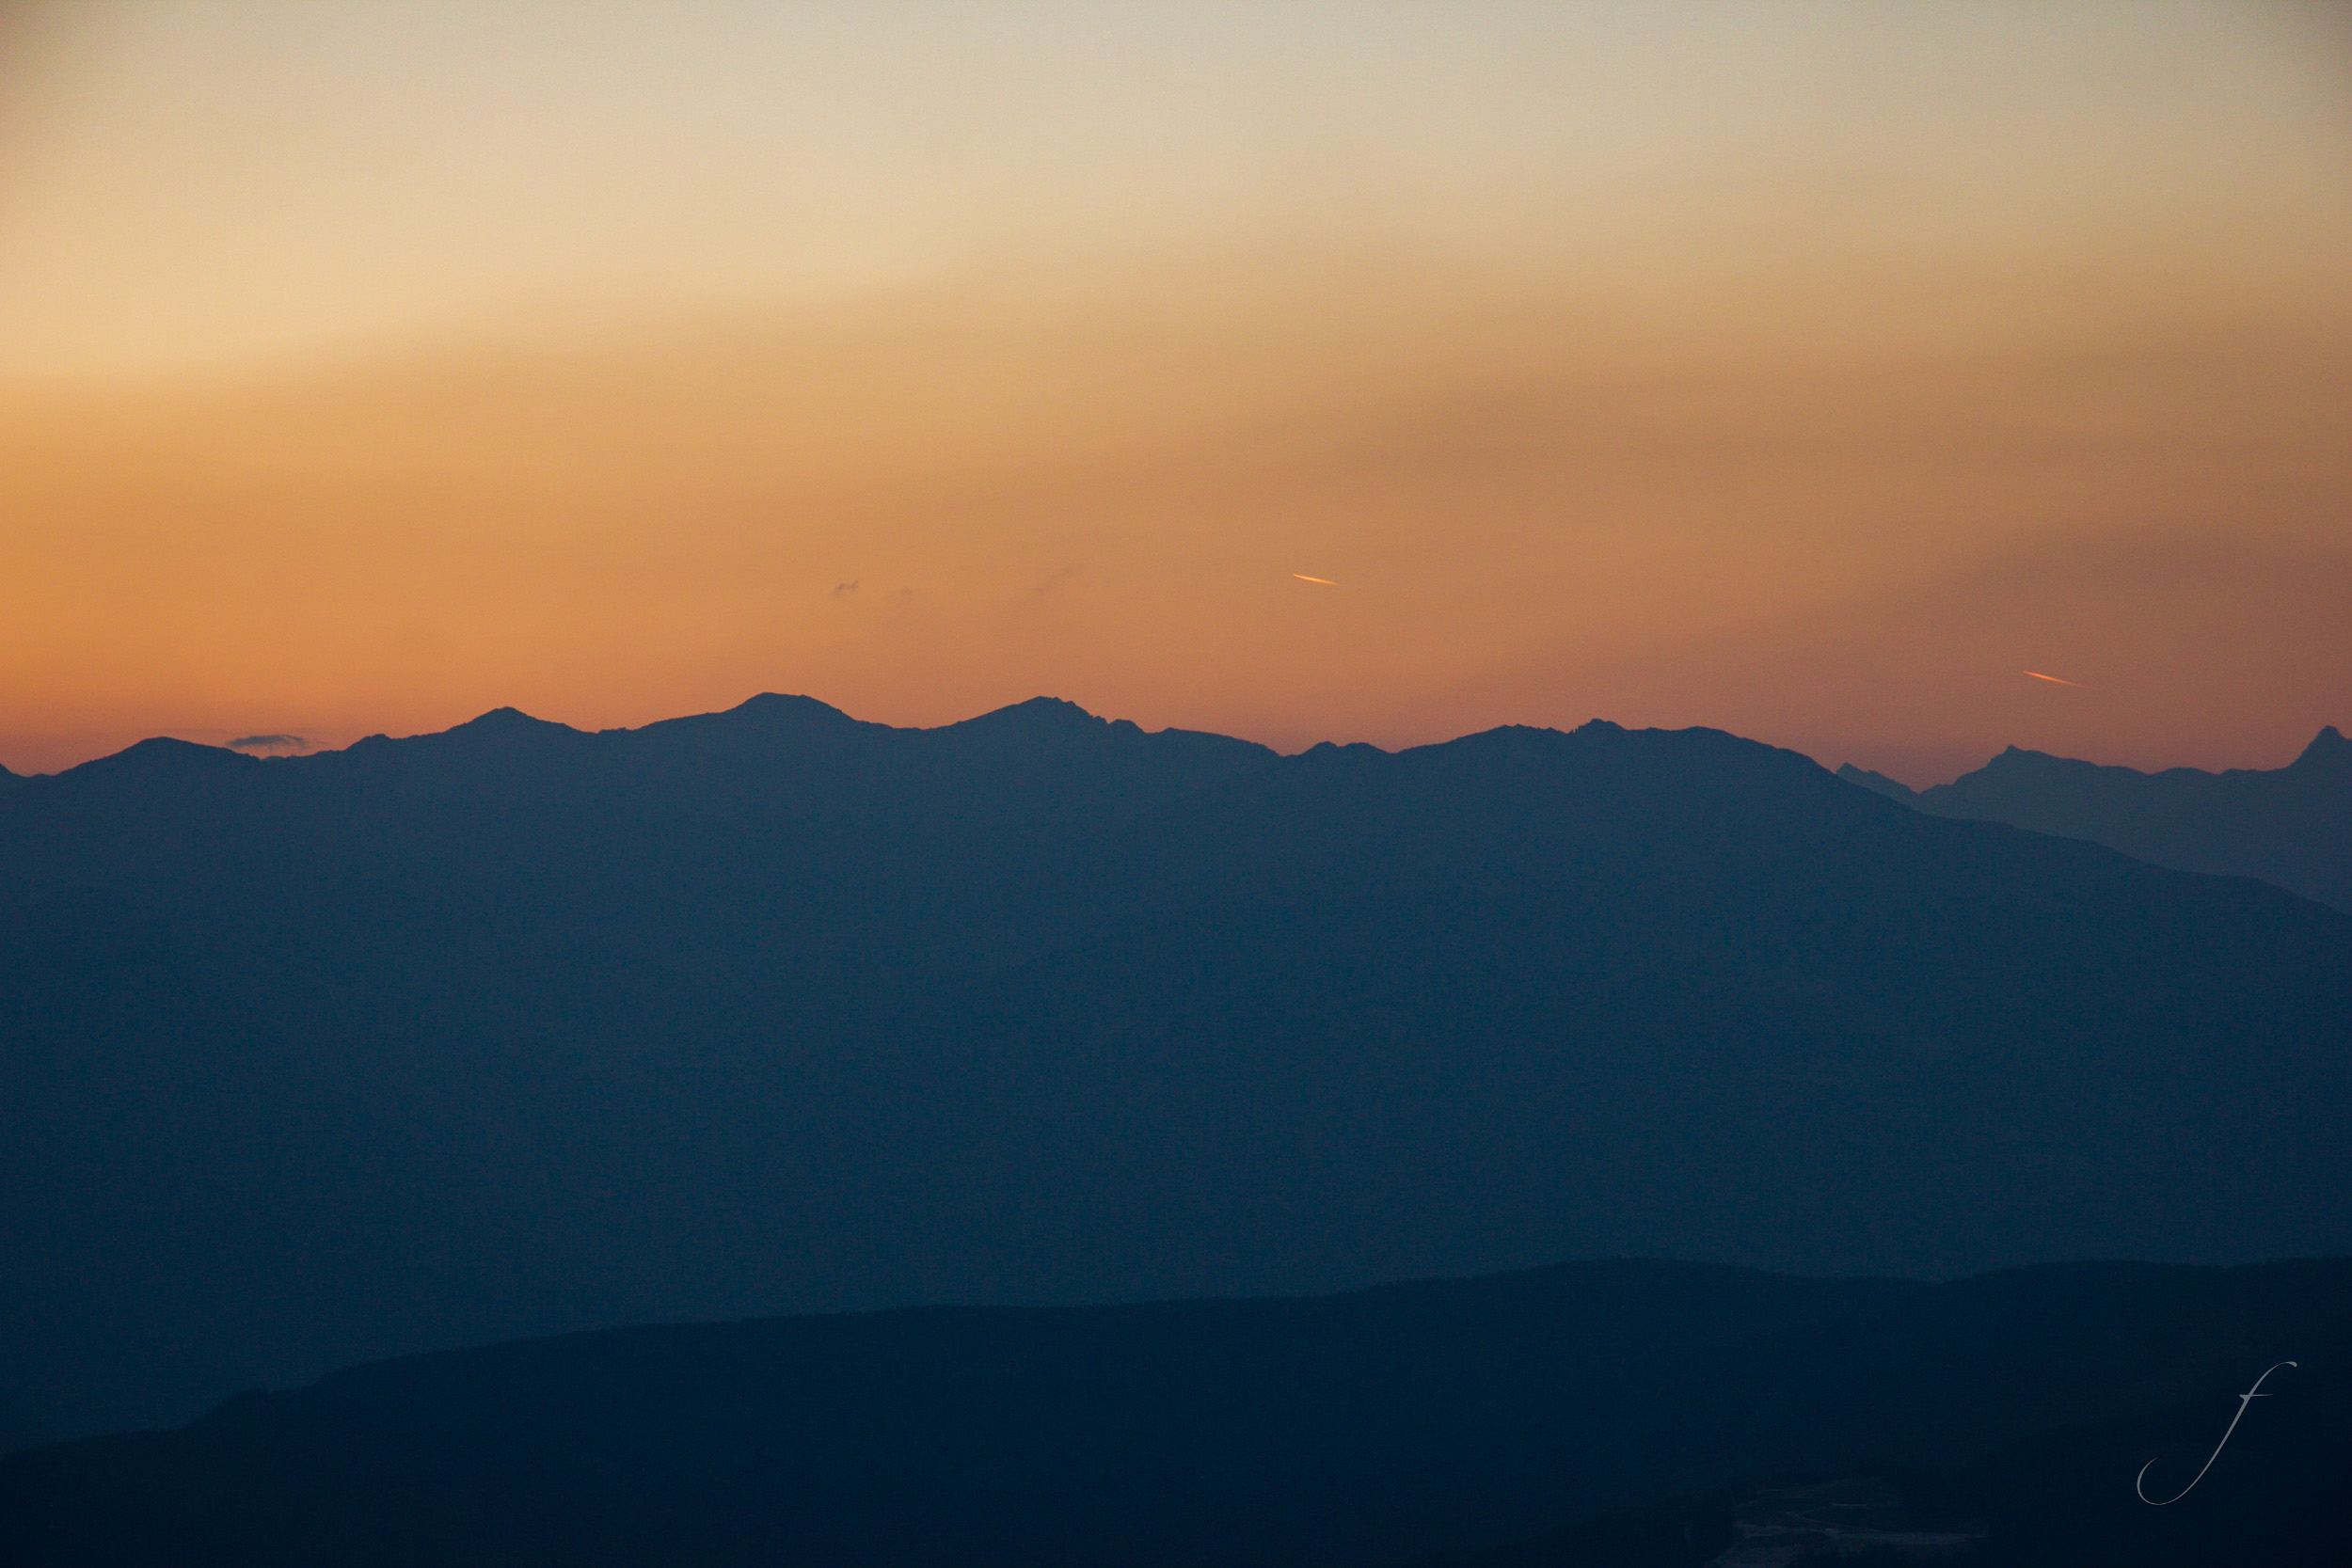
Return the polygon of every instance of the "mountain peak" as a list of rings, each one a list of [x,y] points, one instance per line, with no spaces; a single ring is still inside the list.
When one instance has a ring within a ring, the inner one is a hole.
[[[1074,703],[1048,696],[1039,696],[943,727],[971,733],[1005,734],[1036,736],[1074,734],[1107,728],[1107,722]]]
[[[2032,832],[2093,842],[2156,864],[2202,874],[2253,877],[2340,910],[2352,911],[2352,800],[2340,785],[2352,780],[2352,742],[2331,724],[2322,728],[2296,762],[2280,768],[2231,768],[2217,773],[2182,766],[2153,773],[2010,747],[1979,769],[1901,800],[1931,815],[2002,822]]]
[[[2097,768],[2103,766],[2077,759],[2060,757],[2045,752],[2020,747],[2012,744],[1989,760],[1970,777],[1991,774],[2023,772],[2031,777],[2053,771]]]
[[[768,721],[789,719],[819,722],[855,722],[847,713],[818,699],[804,695],[761,692],[746,700],[728,712],[741,717]]]
[[[247,764],[257,764],[259,759],[228,749],[166,736],[154,736],[135,743],[120,752],[86,763],[67,772],[101,775],[190,775],[199,770],[215,771]]]
[[[498,707],[435,736],[415,737],[471,744],[489,743],[495,745],[553,741],[561,737],[577,736],[582,733],[560,722],[539,719],[510,705]]]
[[[518,733],[538,729],[560,729],[568,727],[531,716],[511,705],[503,705],[482,714],[474,719],[454,726],[448,733],[469,732],[481,733]]]
[[[2347,739],[2333,724],[2323,727],[2292,766],[2298,768],[2312,767],[2352,768],[2352,739]]]

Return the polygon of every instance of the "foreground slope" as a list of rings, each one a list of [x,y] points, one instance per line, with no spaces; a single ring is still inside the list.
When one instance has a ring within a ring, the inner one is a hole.
[[[1292,758],[1215,736],[1143,732],[1043,700],[935,731],[865,725],[807,699],[764,697],[727,713],[590,736],[503,710],[447,733],[284,760],[157,741],[0,796],[0,1444],[183,1418],[238,1386],[291,1381],[367,1357],[600,1324],[949,1301],[1043,1303],[1314,1290],[1629,1251],[1813,1271],[1930,1275],[2084,1255],[2226,1261],[2352,1249],[2352,919],[2262,885],[2161,871],[2092,846],[1920,815],[1840,783],[1804,758],[1713,732],[1502,730],[1402,753],[1326,746]]]
[[[365,1366],[293,1393],[246,1395],[183,1431],[76,1443],[0,1461],[0,1557],[64,1565],[341,1563],[1365,1564],[1443,1549],[1481,1561],[1636,1562],[1645,1534],[1694,1568],[1722,1546],[1698,1530],[1629,1530],[1611,1510],[1803,1470],[1925,1469],[1982,1492],[2003,1547],[2069,1546],[2024,1560],[2099,1562],[2098,1531],[2133,1526],[2132,1473],[2153,1452],[2189,1465],[2220,1432],[2217,1411],[2266,1363],[2293,1354],[2300,1379],[2256,1413],[2247,1438],[2298,1430],[2296,1396],[2352,1370],[2352,1265],[2342,1260],[2229,1269],[2067,1264],[1931,1285],[1881,1280],[1813,1280],[1686,1264],[1609,1261],[1319,1298],[1063,1309],[940,1309],[598,1333]],[[2275,1525],[2319,1519],[2324,1494],[2281,1497]],[[2191,1509],[2153,1521],[2159,1533],[2195,1528],[2235,1465]]]
[[[2256,877],[2342,911],[2352,911],[2352,742],[2329,725],[2286,768],[2209,771],[2182,768],[2151,774],[2012,748],[1952,783],[1915,792],[1896,781],[1846,765],[1839,776],[1936,816],[2009,823],[2030,831],[2099,843],[2157,864],[2215,874]]]
[[[2265,1568],[2340,1568],[2352,1532],[2352,1495],[2342,1480],[2352,1468],[2352,1367],[2331,1362],[2276,1369],[2245,1420],[2233,1428],[2245,1393],[2263,1374],[2254,1363],[2194,1398],[2041,1428],[2020,1421],[1997,1446],[1957,1465],[1930,1469],[1886,1458],[1643,1503],[1511,1540],[1421,1553],[1387,1568],[1832,1568],[1839,1563],[1888,1568],[2077,1568],[2113,1563],[2140,1568],[2208,1568],[2217,1563],[2260,1563]]]

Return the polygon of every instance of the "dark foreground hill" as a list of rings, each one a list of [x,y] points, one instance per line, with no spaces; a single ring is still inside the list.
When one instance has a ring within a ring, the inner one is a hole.
[[[2280,1369],[2249,1422],[2230,1431],[2246,1385],[2150,1413],[2045,1431],[1944,1474],[1896,1465],[1794,1476],[1639,1505],[1504,1543],[1421,1554],[1393,1568],[2208,1568],[2217,1563],[2260,1563],[2265,1568],[2339,1568],[2352,1535],[2352,1494],[2342,1479],[2352,1467],[2352,1371]],[[2148,1505],[2132,1484],[2145,1465],[2160,1507]],[[2189,1494],[2171,1496],[2194,1477]]]
[[[2260,884],[2162,871],[2093,846],[1921,815],[1840,783],[1804,758],[1713,732],[1498,731],[1401,753],[1327,746],[1292,758],[1216,736],[1143,732],[1043,700],[930,732],[862,724],[812,701],[768,696],[731,712],[592,736],[502,711],[444,734],[270,761],[162,740],[0,795],[0,1445],[185,1418],[229,1392],[384,1355],[593,1326],[950,1301],[1037,1305],[1326,1290],[1602,1255],[1661,1254],[1814,1272],[1935,1275],[2070,1256],[2227,1261],[2352,1251],[2352,918]]]
[[[1053,1310],[940,1309],[597,1333],[358,1367],[300,1392],[246,1395],[181,1431],[85,1441],[0,1460],[0,1558],[28,1564],[1375,1564],[1440,1549],[1459,1562],[1702,1563],[1732,1540],[1733,1520],[1817,1514],[1834,1524],[1980,1533],[2011,1562],[2180,1560],[2103,1552],[2100,1544],[2195,1537],[2249,1475],[2277,1469],[2273,1528],[2325,1521],[2331,1493],[2293,1490],[2345,1447],[2296,1402],[2352,1370],[2352,1260],[2216,1270],[2114,1264],[2023,1269],[1936,1286],[1881,1280],[1812,1280],[1688,1264],[1613,1261],[1328,1297]],[[2130,1489],[2147,1457],[2176,1488],[2220,1435],[2232,1396],[2272,1360],[2302,1363],[2253,1416],[2196,1507],[2152,1519]],[[1885,1481],[1756,1489],[1789,1471],[1898,1479],[1915,1519],[1890,1518]]]
[[[1845,765],[1838,775],[1932,815],[2010,824],[2040,832],[2099,843],[2156,864],[2206,873],[2256,877],[2340,910],[2352,911],[2352,742],[2330,725],[2286,768],[2209,771],[2182,768],[2152,774],[2010,748],[1987,765],[1948,784],[1915,792],[1893,779]]]
[[[2208,1568],[2217,1563],[2260,1563],[2265,1568],[2338,1568],[2352,1530],[2352,1368],[2278,1367],[2267,1378],[2251,1367],[2237,1385],[2159,1408],[2037,1430],[1942,1472],[1886,1462],[1799,1475],[1637,1505],[1506,1542],[1423,1553],[1394,1568]],[[2257,1383],[2263,1390],[2241,1425],[2231,1424]]]

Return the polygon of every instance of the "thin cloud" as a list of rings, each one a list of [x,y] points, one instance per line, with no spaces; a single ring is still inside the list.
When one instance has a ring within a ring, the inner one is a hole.
[[[2079,683],[2042,673],[2027,670],[2023,673],[2031,677],[2039,680],[2074,687],[2077,687]]]
[[[1306,582],[1329,586],[1337,586],[1336,582],[1331,579],[1327,579],[1297,573],[1292,573],[1294,578]]]
[[[855,594],[859,591],[860,583],[856,578],[848,581],[837,583],[832,591],[832,596],[838,597]]]
[[[306,738],[298,735],[283,734],[269,734],[244,736],[230,740],[227,744],[230,749],[262,751],[299,749],[307,744]]]

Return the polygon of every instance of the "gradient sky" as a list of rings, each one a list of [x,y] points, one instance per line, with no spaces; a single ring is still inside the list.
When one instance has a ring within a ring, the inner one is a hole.
[[[1324,738],[1406,745],[1505,722],[1711,725],[1933,783],[2011,743],[2137,766],[2279,766],[2327,721],[2352,727],[2352,21],[2342,8],[2231,6],[488,6],[460,5],[10,6],[0,12],[0,765],[47,771],[163,732],[208,741],[288,733],[316,745],[443,727],[503,703],[585,727],[640,723],[783,689],[894,723],[939,723],[1042,692],[1143,723],[1222,730],[1293,750]]]

